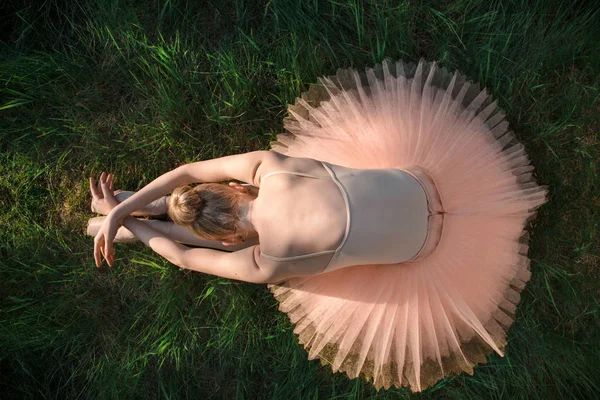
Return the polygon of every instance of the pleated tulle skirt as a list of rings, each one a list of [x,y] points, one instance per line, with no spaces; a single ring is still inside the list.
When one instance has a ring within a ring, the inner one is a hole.
[[[295,157],[307,157],[353,168],[402,168],[421,171],[433,181],[443,209],[443,225],[433,251],[424,258],[408,263],[353,266],[309,277],[293,278],[269,286],[283,312],[287,313],[311,360],[316,358],[336,371],[343,371],[351,378],[362,376],[379,388],[407,386],[413,391],[421,391],[445,377],[463,372],[474,374],[473,366],[486,362],[486,355],[495,352],[503,356],[507,341],[507,332],[514,320],[522,289],[530,278],[526,224],[534,218],[537,209],[547,201],[547,187],[537,185],[525,148],[508,129],[504,114],[486,92],[457,72],[453,74],[421,59],[418,65],[386,62],[362,74],[350,69],[342,70],[312,86],[289,109],[289,117],[284,120],[286,132],[271,143],[271,150]]]

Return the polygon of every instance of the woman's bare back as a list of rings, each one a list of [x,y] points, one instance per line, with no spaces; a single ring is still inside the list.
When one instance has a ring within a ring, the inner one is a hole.
[[[257,171],[259,189],[259,195],[255,201],[252,212],[255,228],[259,235],[261,251],[273,257],[290,257],[337,249],[344,237],[347,221],[347,213],[344,197],[328,172],[319,161],[308,158],[298,158],[281,155],[262,164]],[[332,253],[292,262],[298,263],[299,268],[303,267],[319,271],[334,257]],[[320,179],[285,173],[275,174],[262,181],[262,176],[277,171],[288,171],[308,174],[326,178]]]

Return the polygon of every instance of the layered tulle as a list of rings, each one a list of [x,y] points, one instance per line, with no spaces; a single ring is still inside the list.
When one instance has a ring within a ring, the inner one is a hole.
[[[315,276],[291,279],[268,286],[295,327],[294,331],[312,359],[316,358],[353,378],[362,375],[377,387],[407,386],[414,391],[421,391],[446,376],[466,372],[472,375],[474,365],[486,362],[486,356],[494,351],[504,356],[508,329],[513,323],[521,291],[530,277],[526,224],[535,217],[536,211],[547,200],[547,188],[537,184],[525,149],[510,131],[504,115],[486,92],[457,72],[453,74],[421,59],[418,65],[386,62],[361,74],[353,70],[339,70],[336,75],[322,79],[292,105],[284,124],[287,133],[280,134],[271,145],[272,150],[294,157],[308,157],[352,168],[399,168],[417,166],[427,171],[435,182],[445,213],[441,238],[433,253],[423,260],[411,263],[353,266]]]

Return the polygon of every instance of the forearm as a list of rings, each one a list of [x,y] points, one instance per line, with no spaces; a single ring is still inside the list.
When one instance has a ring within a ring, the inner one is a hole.
[[[157,199],[152,201],[141,208],[131,213],[130,215],[135,216],[155,216],[166,215],[168,211],[168,205],[170,197],[169,195],[165,195],[167,196],[162,196]],[[121,203],[133,196],[137,192],[129,191],[120,191],[119,193],[115,193],[115,198]]]
[[[140,240],[150,247],[157,253],[172,263],[182,268],[213,275],[228,278],[242,280],[250,282],[262,282],[260,273],[256,269],[254,264],[249,267],[242,262],[227,261],[230,254],[240,254],[241,252],[230,253],[222,251],[210,249],[202,249],[192,248],[179,244],[162,233],[154,229],[148,224],[129,216],[124,219],[124,226],[137,236]],[[254,250],[251,248],[241,250],[251,255]]]
[[[123,221],[123,225],[133,233],[139,239],[157,253],[175,265],[180,265],[182,257],[185,251],[189,249],[188,247],[176,242],[157,230],[154,229],[147,224],[130,216],[126,216]]]
[[[137,210],[141,209],[153,201],[163,196],[172,192],[178,186],[186,184],[193,183],[194,179],[188,174],[186,166],[184,165],[166,173],[157,178],[140,190],[122,202],[110,212],[119,219],[129,215]]]
[[[183,226],[177,225],[170,221],[154,220],[139,220],[144,224],[148,225],[155,230],[165,235],[169,238],[183,244],[188,245],[227,251],[231,252],[240,250],[254,245],[259,244],[258,237],[254,237],[235,245],[223,245],[221,240],[213,240],[205,239],[195,235],[187,228]]]

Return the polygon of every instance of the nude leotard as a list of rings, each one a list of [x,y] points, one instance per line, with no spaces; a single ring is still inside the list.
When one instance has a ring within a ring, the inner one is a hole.
[[[261,176],[261,182],[276,174],[290,174],[319,179],[330,179],[338,186],[345,202],[347,217],[345,234],[339,246],[335,249],[289,257],[277,257],[261,252],[262,257],[277,261],[291,261],[329,254],[335,254],[321,272],[324,272],[355,265],[378,264],[390,264],[413,261],[426,256],[436,247],[441,231],[441,220],[442,208],[435,187],[425,172],[416,168],[398,169],[394,168],[378,169],[353,169],[321,161],[330,176],[319,176],[291,171],[274,171]]]

